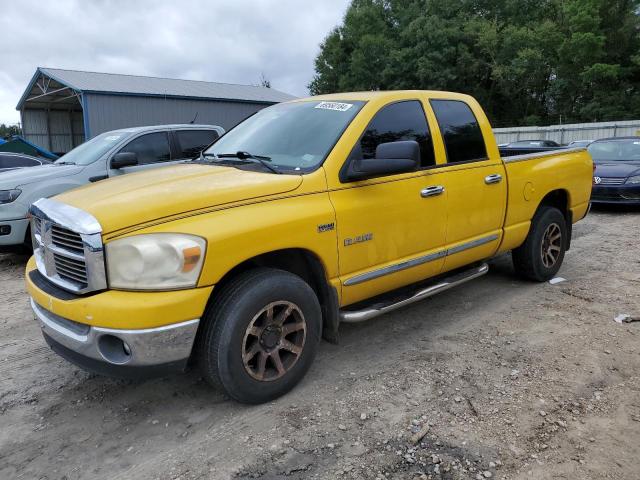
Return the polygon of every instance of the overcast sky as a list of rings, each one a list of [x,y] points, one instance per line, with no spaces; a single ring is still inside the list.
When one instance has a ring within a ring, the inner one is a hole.
[[[15,106],[38,66],[82,70],[249,84],[258,84],[262,72],[270,80],[273,88],[298,96],[307,95],[307,86],[313,75],[313,61],[319,50],[319,44],[334,26],[340,23],[350,0],[325,0],[318,2],[299,0],[182,0],[178,1],[72,0],[21,0],[2,10],[0,21],[0,123],[16,123],[20,118]]]

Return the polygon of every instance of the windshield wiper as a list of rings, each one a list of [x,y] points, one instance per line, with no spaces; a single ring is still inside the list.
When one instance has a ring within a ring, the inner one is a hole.
[[[70,162],[65,161],[61,162],[53,162],[59,165],[76,165],[76,163],[74,162]]]
[[[274,167],[267,162],[272,161],[270,157],[258,155],[254,155],[248,152],[244,151],[239,151],[235,153],[216,154],[218,155],[207,154],[219,158],[237,158],[240,160],[252,160],[260,164],[275,174],[279,174],[283,173],[279,171]]]

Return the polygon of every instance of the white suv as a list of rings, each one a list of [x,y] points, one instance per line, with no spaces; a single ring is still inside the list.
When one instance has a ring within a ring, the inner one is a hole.
[[[27,215],[30,204],[41,198],[47,198],[86,184],[123,174],[161,166],[194,158],[204,149],[225,132],[220,126],[190,125],[170,125],[128,128],[103,133],[80,145],[51,164],[2,172],[0,176],[0,252],[24,247],[30,248],[31,242]]]

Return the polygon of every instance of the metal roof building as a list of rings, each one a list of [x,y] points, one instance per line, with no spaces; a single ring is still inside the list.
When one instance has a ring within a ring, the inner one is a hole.
[[[251,114],[269,105],[293,99],[291,95],[267,87],[185,80],[67,70],[38,67],[16,108],[21,114],[23,135],[27,140],[56,153],[65,153],[86,140],[106,131],[134,126],[186,123],[196,120],[201,124],[214,124],[229,129]]]

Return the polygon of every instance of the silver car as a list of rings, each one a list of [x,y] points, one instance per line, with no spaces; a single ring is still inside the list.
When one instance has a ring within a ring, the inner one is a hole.
[[[201,151],[225,132],[220,126],[196,125],[188,124],[128,128],[103,133],[80,145],[51,164],[7,171],[0,173],[0,251],[12,250],[24,246],[29,249],[31,243],[27,215],[30,204],[41,198],[47,198],[77,187],[111,177],[178,162],[197,157]]]

